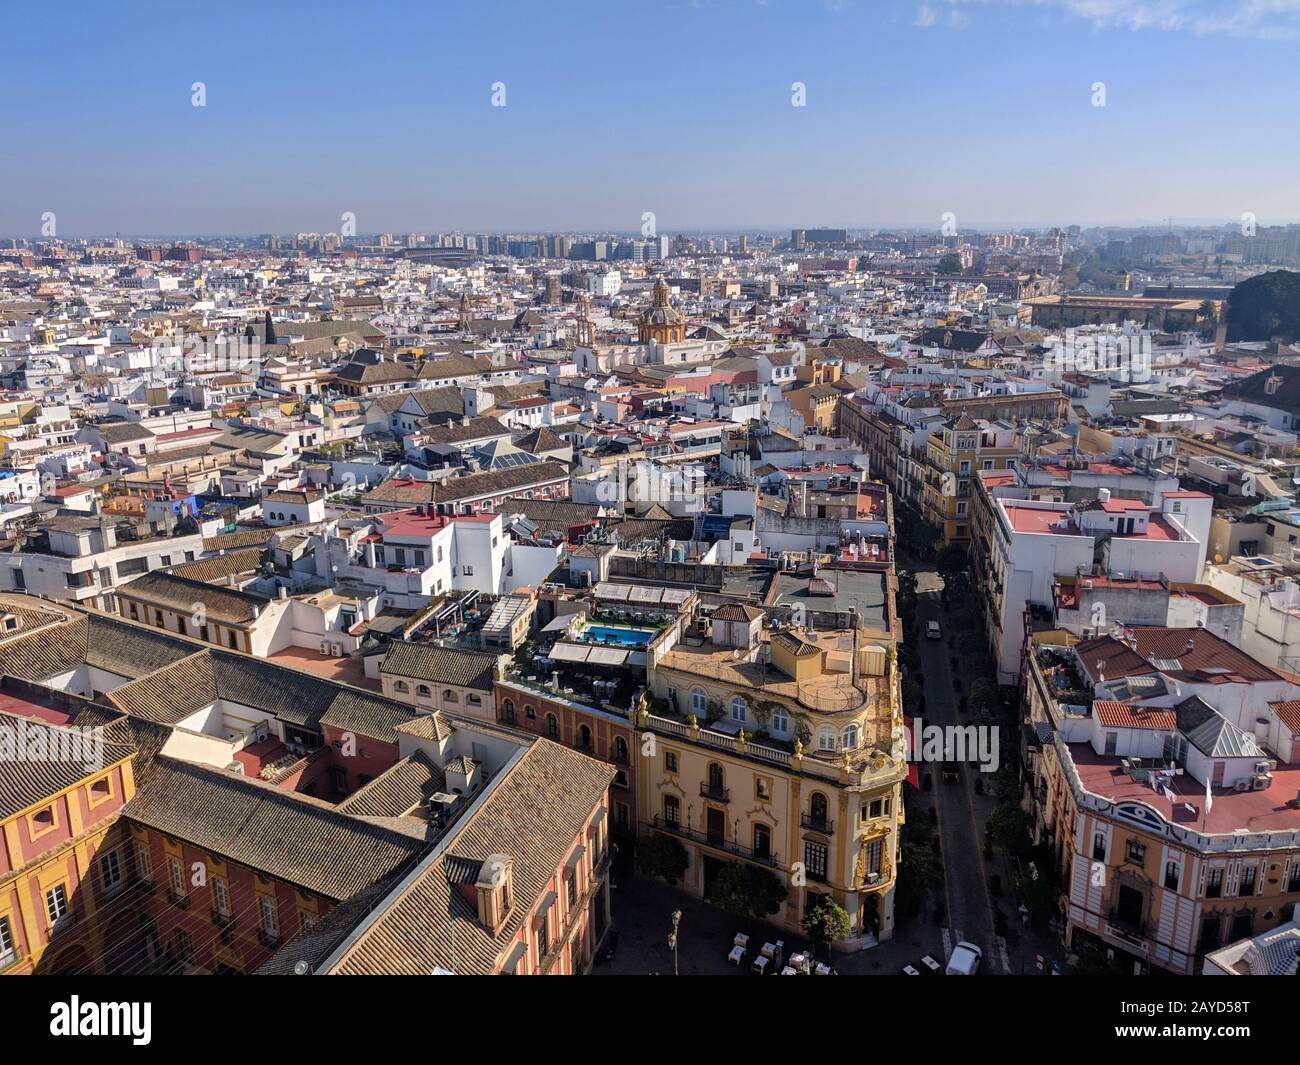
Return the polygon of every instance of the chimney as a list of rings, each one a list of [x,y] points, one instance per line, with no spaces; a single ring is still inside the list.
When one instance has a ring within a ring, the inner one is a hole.
[[[283,585],[279,585],[277,592],[277,598],[281,600],[287,599],[287,588]]]

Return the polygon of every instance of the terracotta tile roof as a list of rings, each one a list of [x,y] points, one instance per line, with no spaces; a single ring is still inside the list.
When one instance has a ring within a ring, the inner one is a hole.
[[[1274,702],[1269,704],[1275,711],[1283,723],[1293,734],[1300,735],[1300,700],[1291,700],[1280,702]]]
[[[33,717],[21,717],[0,712],[0,725],[8,734],[24,737],[24,743],[4,759],[4,771],[0,775],[0,821],[5,820],[61,791],[100,773],[101,769],[129,758],[134,752],[128,745],[105,742],[102,763],[96,758],[88,765],[89,758],[29,756],[28,752],[40,744],[48,751],[65,750],[75,754],[79,749],[71,744],[83,741],[81,734]],[[98,755],[97,751],[86,754]]]
[[[1146,707],[1134,704],[1100,700],[1093,703],[1092,710],[1104,726],[1111,728],[1132,728],[1162,730],[1173,730],[1176,726],[1176,715],[1172,710],[1165,708]]]
[[[344,814],[330,804],[247,777],[163,757],[156,758],[153,775],[124,808],[124,817],[335,901],[345,899],[395,872],[418,856],[424,844],[406,835]]]
[[[215,555],[209,558],[173,567],[170,572],[174,575],[208,583],[219,581],[230,575],[248,573],[260,568],[266,556],[264,549],[258,545],[241,550],[228,551],[223,555]]]
[[[104,697],[108,703],[134,718],[159,724],[172,725],[211,704],[218,698],[210,654],[204,650],[120,687],[115,688]]]
[[[382,674],[491,691],[493,687],[493,679],[496,656],[492,654],[446,648],[425,644],[401,642],[391,645],[381,668]]]
[[[375,817],[398,817],[425,802],[432,793],[443,790],[445,782],[444,772],[422,751],[417,751],[382,773],[338,805],[338,811],[358,816]]]
[[[492,973],[512,946],[515,935],[536,906],[549,881],[577,841],[584,825],[604,799],[615,772],[611,766],[538,738],[494,785],[476,813],[448,842],[446,848],[396,897],[388,901],[374,921],[365,927],[330,971],[339,974],[428,974],[437,965],[458,974]],[[513,860],[514,907],[510,918],[495,937],[480,923],[476,907],[449,883],[449,878],[465,883],[492,854],[505,854]]]
[[[207,615],[215,620],[236,623],[248,623],[254,621],[270,600],[267,596],[257,594],[160,571],[154,571],[135,578],[120,589],[121,594],[137,597],[152,605],[192,615],[201,605]]]

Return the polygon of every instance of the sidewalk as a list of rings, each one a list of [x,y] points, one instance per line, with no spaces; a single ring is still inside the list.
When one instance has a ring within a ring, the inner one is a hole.
[[[749,965],[763,942],[785,940],[784,955],[812,948],[807,938],[759,921],[738,918],[658,881],[638,877],[620,879],[612,897],[614,925],[620,936],[615,958],[593,969],[593,975],[673,975],[675,962],[667,943],[674,908],[682,911],[678,937],[677,970],[680,975],[712,975],[753,976]],[[943,962],[942,934],[938,928],[905,926],[889,942],[852,954],[818,955],[816,960],[827,963],[844,975],[899,974],[904,964],[918,965],[921,955],[928,953]],[[731,965],[726,959],[737,931],[750,935],[750,950],[742,967]]]

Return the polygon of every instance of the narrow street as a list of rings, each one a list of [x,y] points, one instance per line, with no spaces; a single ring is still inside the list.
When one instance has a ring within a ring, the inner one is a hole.
[[[940,764],[919,763],[921,778],[929,774],[938,814],[942,856],[946,877],[948,926],[952,941],[965,940],[975,943],[984,950],[983,972],[1000,975],[1004,969],[994,930],[993,908],[982,850],[983,828],[975,812],[972,770],[963,766],[959,783],[944,783]],[[940,601],[941,579],[933,569],[917,568],[917,612],[918,650],[923,664],[925,701],[924,722],[937,725],[960,724],[949,659],[949,626]],[[940,621],[944,639],[934,640],[923,637],[928,620]]]

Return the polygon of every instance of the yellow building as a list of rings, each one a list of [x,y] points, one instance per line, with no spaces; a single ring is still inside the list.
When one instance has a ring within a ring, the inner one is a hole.
[[[0,714],[0,746],[4,747],[5,777],[0,793],[0,974],[98,973],[105,952],[104,929],[112,924],[98,918],[127,887],[133,864],[120,834],[113,831],[122,807],[136,791],[131,762],[134,748],[106,741],[102,730],[83,731],[49,723],[37,715],[64,717],[59,695],[5,677],[7,711]]]
[[[683,888],[707,899],[726,862],[743,862],[772,871],[789,889],[785,903],[770,920],[797,930],[808,906],[819,895],[831,895],[848,913],[852,931],[837,947],[853,950],[891,937],[903,778],[899,689],[893,651],[864,629],[822,632],[764,627],[764,612],[750,606],[726,605],[708,617],[682,617],[649,646],[649,692],[638,718],[639,748],[646,759],[637,777],[642,836],[664,832],[680,840],[689,857]]]
[[[838,402],[842,392],[829,384],[817,384],[794,389],[786,393],[785,397],[790,403],[792,409],[803,417],[805,428],[832,431],[834,427]]]
[[[970,541],[972,515],[975,502],[975,479],[981,471],[1009,469],[1020,451],[1016,428],[1009,423],[975,420],[964,414],[947,421],[929,437],[925,450],[926,467],[921,499],[923,515],[929,523],[942,530],[942,542],[945,546],[955,544],[965,545]]]

